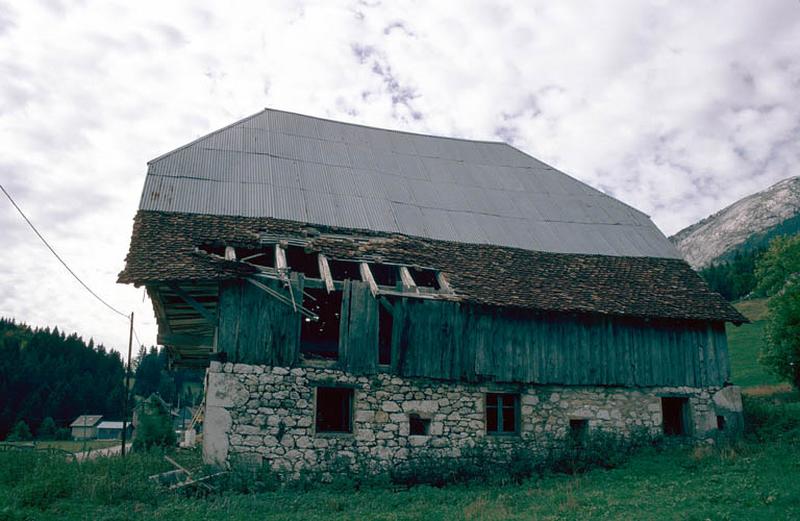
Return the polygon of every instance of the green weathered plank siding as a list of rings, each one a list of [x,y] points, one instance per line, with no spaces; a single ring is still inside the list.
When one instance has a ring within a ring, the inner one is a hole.
[[[300,315],[294,312],[293,308],[280,302],[262,290],[245,281],[224,281],[220,286],[220,319],[218,335],[218,348],[227,354],[228,360],[240,363],[291,366],[296,364],[300,322]],[[292,282],[292,287],[296,300],[302,293],[302,279],[296,278]],[[263,281],[263,284],[288,295],[287,291],[279,281]]]
[[[368,284],[360,281],[353,281],[349,284],[347,300],[343,299],[343,305],[341,329],[344,343],[340,339],[340,359],[345,369],[356,374],[370,374],[376,371],[378,359],[378,302],[372,295]]]
[[[629,318],[527,312],[445,301],[393,298],[393,337],[391,371],[399,375],[451,380],[519,382],[525,383],[580,385],[696,386],[719,385],[728,380],[730,372],[724,327],[717,323],[645,321]],[[252,285],[240,281],[221,283],[219,309],[219,345],[231,361],[290,366],[298,362],[300,315]],[[379,303],[370,293],[368,285],[359,281],[345,281],[341,318],[339,367],[359,375],[377,372]],[[293,292],[299,303],[304,279],[300,276],[292,279]],[[288,294],[279,282],[269,280],[270,287]]]

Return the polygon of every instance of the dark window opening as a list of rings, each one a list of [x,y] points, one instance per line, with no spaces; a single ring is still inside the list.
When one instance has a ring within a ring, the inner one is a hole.
[[[355,262],[335,260],[329,260],[328,262],[331,273],[332,280],[344,281],[342,280],[361,280],[359,263]]]
[[[391,365],[392,347],[393,316],[385,307],[379,304],[379,342],[378,363],[382,365]]]
[[[236,248],[237,258],[242,261],[261,266],[268,267],[275,267],[275,259],[274,246],[267,246],[260,249]]]
[[[436,271],[427,269],[423,269],[409,268],[410,273],[415,282],[418,287],[425,287],[432,288],[436,290],[440,290],[440,287]]]
[[[569,419],[569,431],[570,437],[574,440],[578,441],[584,439],[588,432],[588,419]]]
[[[294,271],[303,273],[306,277],[318,279],[321,278],[318,261],[318,254],[314,252],[306,252],[304,248],[299,246],[288,246],[286,249],[286,258],[288,267]]]
[[[688,406],[688,399],[676,397],[662,397],[662,410],[664,434],[671,436],[682,436],[687,434],[687,423],[686,419]]]
[[[428,435],[430,428],[430,419],[422,418],[417,414],[409,414],[409,435]]]
[[[300,342],[300,350],[302,354],[311,357],[334,359],[338,358],[341,309],[342,303],[342,291],[336,291],[328,293],[323,289],[308,288],[304,291],[308,294],[303,297],[303,306],[319,316],[319,320],[314,321],[307,317],[302,318]]]
[[[488,434],[516,434],[518,431],[518,395],[512,394],[488,393],[486,396],[486,426]]]
[[[352,432],[352,411],[353,389],[345,388],[318,387],[316,391],[316,432],[340,432],[347,433]]]
[[[369,268],[377,285],[395,287],[398,280],[398,266],[380,264],[370,263]]]
[[[717,429],[721,431],[725,429],[726,425],[726,421],[725,417],[721,415],[717,415],[716,417],[717,423]]]

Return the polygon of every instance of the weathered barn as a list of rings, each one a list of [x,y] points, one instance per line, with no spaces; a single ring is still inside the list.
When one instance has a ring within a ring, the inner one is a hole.
[[[330,451],[366,455],[377,461],[402,459],[421,446],[454,450],[488,435],[509,442],[566,436],[571,429],[645,429],[700,436],[737,420],[741,400],[731,384],[724,323],[746,319],[703,283],[646,215],[505,144],[438,137],[364,127],[267,109],[150,162],[122,282],[147,287],[158,320],[159,342],[168,347],[176,365],[207,367],[204,455],[209,462],[226,463],[237,453],[267,460],[277,467],[295,469],[314,464]]]

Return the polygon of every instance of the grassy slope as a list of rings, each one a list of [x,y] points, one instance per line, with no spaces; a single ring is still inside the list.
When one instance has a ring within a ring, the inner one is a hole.
[[[355,491],[323,486],[306,493],[287,491],[249,495],[225,495],[206,498],[188,498],[155,489],[144,476],[162,469],[160,458],[132,457],[127,472],[116,462],[92,462],[79,468],[51,462],[42,469],[31,468],[15,479],[0,479],[0,520],[24,519],[51,520],[91,519],[102,520],[144,519],[195,520],[277,520],[296,521],[365,519],[372,520],[486,520],[627,519],[650,520],[775,520],[800,518],[800,464],[790,443],[771,442],[764,445],[746,444],[738,449],[708,450],[673,449],[636,456],[626,467],[608,471],[597,470],[578,477],[554,476],[515,485],[493,485],[455,486],[439,489],[420,487],[402,491],[378,488]],[[82,484],[62,486],[78,473]],[[0,468],[17,463],[2,460],[10,455],[0,453]]]
[[[739,326],[727,325],[727,331],[732,375],[732,379],[735,384],[745,387],[777,386],[782,382],[758,362],[758,355],[763,342],[763,335],[767,313],[767,299],[756,299],[737,303],[735,307],[753,322]]]

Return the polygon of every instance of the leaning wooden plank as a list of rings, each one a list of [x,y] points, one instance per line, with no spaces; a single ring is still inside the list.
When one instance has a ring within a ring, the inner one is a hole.
[[[286,255],[285,250],[280,244],[276,244],[275,249],[275,265],[276,269],[281,270],[286,270],[288,267],[286,259]]]

